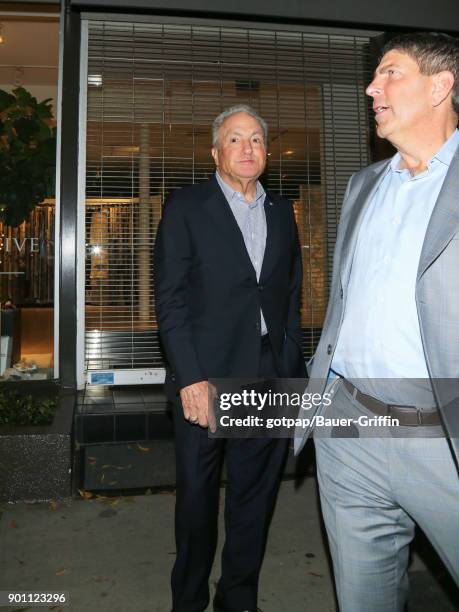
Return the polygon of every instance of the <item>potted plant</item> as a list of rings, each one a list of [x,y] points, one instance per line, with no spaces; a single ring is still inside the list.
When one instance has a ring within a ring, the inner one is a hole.
[[[50,99],[39,102],[22,86],[9,93],[0,89],[0,166],[3,170],[0,174],[0,220],[8,225],[16,227],[24,221],[36,205],[54,194],[55,186],[56,132],[53,122],[52,110]]]

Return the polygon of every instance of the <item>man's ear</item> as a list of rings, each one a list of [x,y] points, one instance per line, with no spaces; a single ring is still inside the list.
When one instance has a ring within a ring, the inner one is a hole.
[[[216,166],[218,169],[218,150],[216,147],[212,147],[211,152],[213,158]]]
[[[435,107],[440,105],[450,94],[454,85],[454,76],[452,72],[445,70],[433,75],[432,74],[433,84],[432,96],[433,98],[433,106]]]

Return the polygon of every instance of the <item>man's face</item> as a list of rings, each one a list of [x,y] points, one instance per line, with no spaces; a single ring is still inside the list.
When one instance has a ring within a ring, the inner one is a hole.
[[[385,54],[376,70],[374,80],[367,86],[366,94],[372,97],[378,136],[387,139],[396,146],[401,145],[408,138],[424,132],[424,136],[428,137],[429,120],[432,112],[432,77],[421,74],[417,62],[404,52],[396,50],[392,50]]]
[[[219,132],[218,146],[212,149],[212,155],[219,172],[223,179],[234,187],[248,180],[255,180],[263,173],[266,163],[266,150],[262,128],[255,118],[243,111],[230,116],[222,123]]]

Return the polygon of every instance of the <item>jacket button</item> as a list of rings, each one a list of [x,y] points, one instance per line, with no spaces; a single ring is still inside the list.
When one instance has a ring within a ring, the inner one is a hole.
[[[327,354],[330,355],[332,351],[332,346],[330,343],[327,347]]]
[[[264,287],[262,285],[258,285],[258,289],[259,291],[263,291]]]
[[[255,327],[257,331],[260,331],[261,330],[261,326],[260,322],[256,322],[258,323],[255,323]]]

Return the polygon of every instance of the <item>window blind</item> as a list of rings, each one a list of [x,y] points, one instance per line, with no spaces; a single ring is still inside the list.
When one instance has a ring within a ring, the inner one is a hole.
[[[85,230],[86,234],[85,287],[85,361],[87,370],[163,368],[157,331],[153,291],[153,246],[164,200],[172,190],[209,178],[215,169],[210,153],[212,120],[222,109],[237,103],[249,103],[269,122],[268,167],[262,179],[264,186],[293,200],[303,254],[304,274],[301,316],[305,357],[313,355],[323,323],[330,282],[332,257],[341,202],[349,175],[368,163],[368,106],[363,89],[370,78],[369,36],[319,33],[271,28],[195,24],[106,21],[89,21],[88,33]]]

